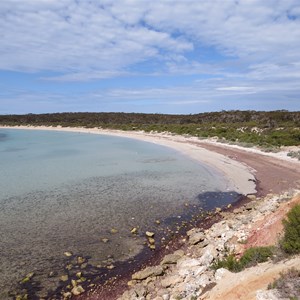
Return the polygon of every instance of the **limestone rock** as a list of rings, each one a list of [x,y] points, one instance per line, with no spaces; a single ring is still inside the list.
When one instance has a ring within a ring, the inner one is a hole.
[[[133,234],[137,234],[138,233],[138,229],[135,227],[131,229],[131,233]]]
[[[72,294],[76,296],[82,294],[84,291],[85,293],[85,291],[81,285],[80,285],[73,287],[73,289],[71,291]]]
[[[61,282],[62,280],[63,282],[68,281],[68,275],[62,275],[60,278]]]
[[[256,294],[256,300],[279,300],[283,298],[281,297],[276,289],[272,290],[268,290],[266,291],[260,290],[258,290]]]
[[[146,233],[145,233],[147,237],[153,238],[155,234],[153,233],[155,232],[146,231]]]
[[[145,269],[133,274],[132,277],[133,280],[143,280],[149,277],[158,276],[162,275],[164,272],[164,268],[161,266],[154,266],[152,267],[148,267]]]
[[[208,266],[209,266],[214,259],[214,255],[212,253],[208,248],[206,252],[205,250],[205,252],[201,257],[199,261],[201,265]]]
[[[176,253],[172,254],[169,254],[165,256],[162,260],[160,264],[162,265],[167,264],[176,264],[177,262],[181,257],[179,254],[175,254]]]
[[[191,258],[187,258],[185,257],[181,259],[177,262],[177,263],[178,268],[189,268],[193,267],[198,266],[201,264],[199,260]]]
[[[219,268],[221,269],[217,269],[215,273],[215,280],[218,281],[219,281],[226,276],[226,275],[231,273],[230,271],[224,268]]]
[[[64,299],[68,299],[72,297],[72,294],[70,292],[67,292],[63,293],[63,295]]]
[[[137,298],[139,298],[139,299],[146,296],[148,292],[147,293],[147,289],[144,286],[140,285],[139,285],[134,288],[134,292]]]
[[[189,244],[191,245],[195,245],[199,243],[199,242],[203,242],[205,239],[205,234],[202,232],[196,232],[189,236]]]
[[[161,279],[161,283],[162,287],[167,288],[171,286],[173,286],[178,283],[182,281],[182,278],[181,277],[177,275],[175,275],[167,277],[162,280]]]

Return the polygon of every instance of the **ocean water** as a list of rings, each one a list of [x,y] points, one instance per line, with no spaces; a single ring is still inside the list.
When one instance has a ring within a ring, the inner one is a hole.
[[[70,271],[66,266],[68,262],[72,269],[80,266],[69,261],[80,256],[87,262],[79,267],[82,269],[90,267],[95,275],[105,267],[119,261],[131,259],[146,247],[144,232],[148,230],[155,231],[157,236],[163,236],[173,217],[180,218],[185,212],[186,208],[201,205],[201,194],[225,192],[226,180],[214,170],[187,157],[170,148],[126,138],[69,132],[5,129],[0,130],[0,299],[8,299],[8,291],[20,293],[36,293],[37,297],[44,297],[58,288],[62,283],[60,277]],[[20,282],[29,272],[34,272],[34,278],[25,284]],[[138,235],[132,235],[129,231],[134,227],[138,228]],[[63,254],[67,251],[72,252],[72,257],[68,258]],[[220,201],[215,200],[215,205],[220,205]],[[234,199],[226,199],[226,204]]]

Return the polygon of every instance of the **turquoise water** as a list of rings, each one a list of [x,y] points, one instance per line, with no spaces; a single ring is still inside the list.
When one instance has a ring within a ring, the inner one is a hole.
[[[59,283],[59,277],[64,274],[65,250],[89,258],[89,264],[100,267],[110,263],[107,258],[116,261],[125,260],[137,254],[143,249],[145,240],[143,233],[147,230],[160,231],[164,225],[163,220],[182,214],[186,205],[193,205],[199,202],[199,194],[206,192],[225,191],[226,185],[223,178],[213,170],[184,156],[172,149],[154,144],[125,138],[68,132],[28,130],[0,129],[0,268],[0,299],[7,299],[7,291],[17,289],[17,284],[28,272],[34,272],[40,287],[40,296],[45,296],[48,290],[54,290]],[[139,227],[139,234],[134,237],[129,231],[134,227]],[[159,228],[155,227],[155,220],[162,220]],[[115,234],[110,233],[112,228],[118,230]],[[104,243],[102,238],[107,238],[110,242]],[[49,272],[56,274],[49,279]]]

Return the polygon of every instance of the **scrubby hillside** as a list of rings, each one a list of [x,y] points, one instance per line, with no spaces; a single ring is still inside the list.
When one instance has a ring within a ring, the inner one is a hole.
[[[178,134],[186,134],[202,138],[211,137],[217,137],[226,141],[242,143],[247,146],[251,146],[253,144],[267,147],[270,146],[285,146],[300,145],[300,112],[290,112],[282,110],[282,111],[259,112],[255,111],[226,111],[185,115],[146,114],[136,113],[65,113],[43,114],[11,115],[4,115],[0,116],[0,124],[9,126],[22,125],[31,125],[36,126],[40,125],[53,126],[88,127],[96,127],[126,130],[143,130],[148,132],[153,131],[162,132],[166,131]]]

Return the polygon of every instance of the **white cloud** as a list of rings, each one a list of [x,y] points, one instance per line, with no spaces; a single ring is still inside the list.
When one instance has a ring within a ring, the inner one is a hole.
[[[289,97],[295,98],[300,92],[299,84],[300,74],[300,0],[180,0],[149,1],[143,0],[0,0],[0,70],[20,71],[26,73],[42,72],[38,76],[44,81],[76,82],[126,77],[131,79],[132,88],[116,88],[117,84],[109,89],[88,91],[82,97],[91,103],[102,101],[101,103],[137,102],[140,98],[154,103],[183,104],[191,105],[204,102],[211,103],[223,97],[229,97],[234,100],[239,94],[246,97],[265,97],[269,99]],[[157,83],[162,76],[192,78],[189,83],[177,81],[177,86]],[[138,76],[149,76],[149,82],[155,82],[154,77],[158,78],[154,84],[144,85],[151,88],[144,88],[132,83]],[[56,103],[63,100],[64,95],[33,95],[29,93],[27,99],[35,99],[40,96]]]
[[[197,63],[204,64],[207,57],[201,57],[201,46],[213,47],[223,55],[248,60],[249,64],[262,60],[272,63],[294,62],[300,60],[300,54],[298,50],[300,46],[300,6],[298,0],[238,1],[205,0],[201,1],[193,0],[179,1],[167,0],[163,1],[129,0],[102,1],[64,0],[1,0],[0,5],[1,62],[0,68],[8,70],[29,71],[49,70],[70,73],[85,73],[103,71],[117,73],[138,63],[153,59],[160,61],[162,67],[174,59],[180,68],[181,62],[175,58],[187,59],[186,55],[194,50],[199,53]]]
[[[230,86],[228,87],[220,87],[216,88],[216,90],[221,91],[230,91],[245,92],[254,91],[254,88],[253,87],[239,86]]]

